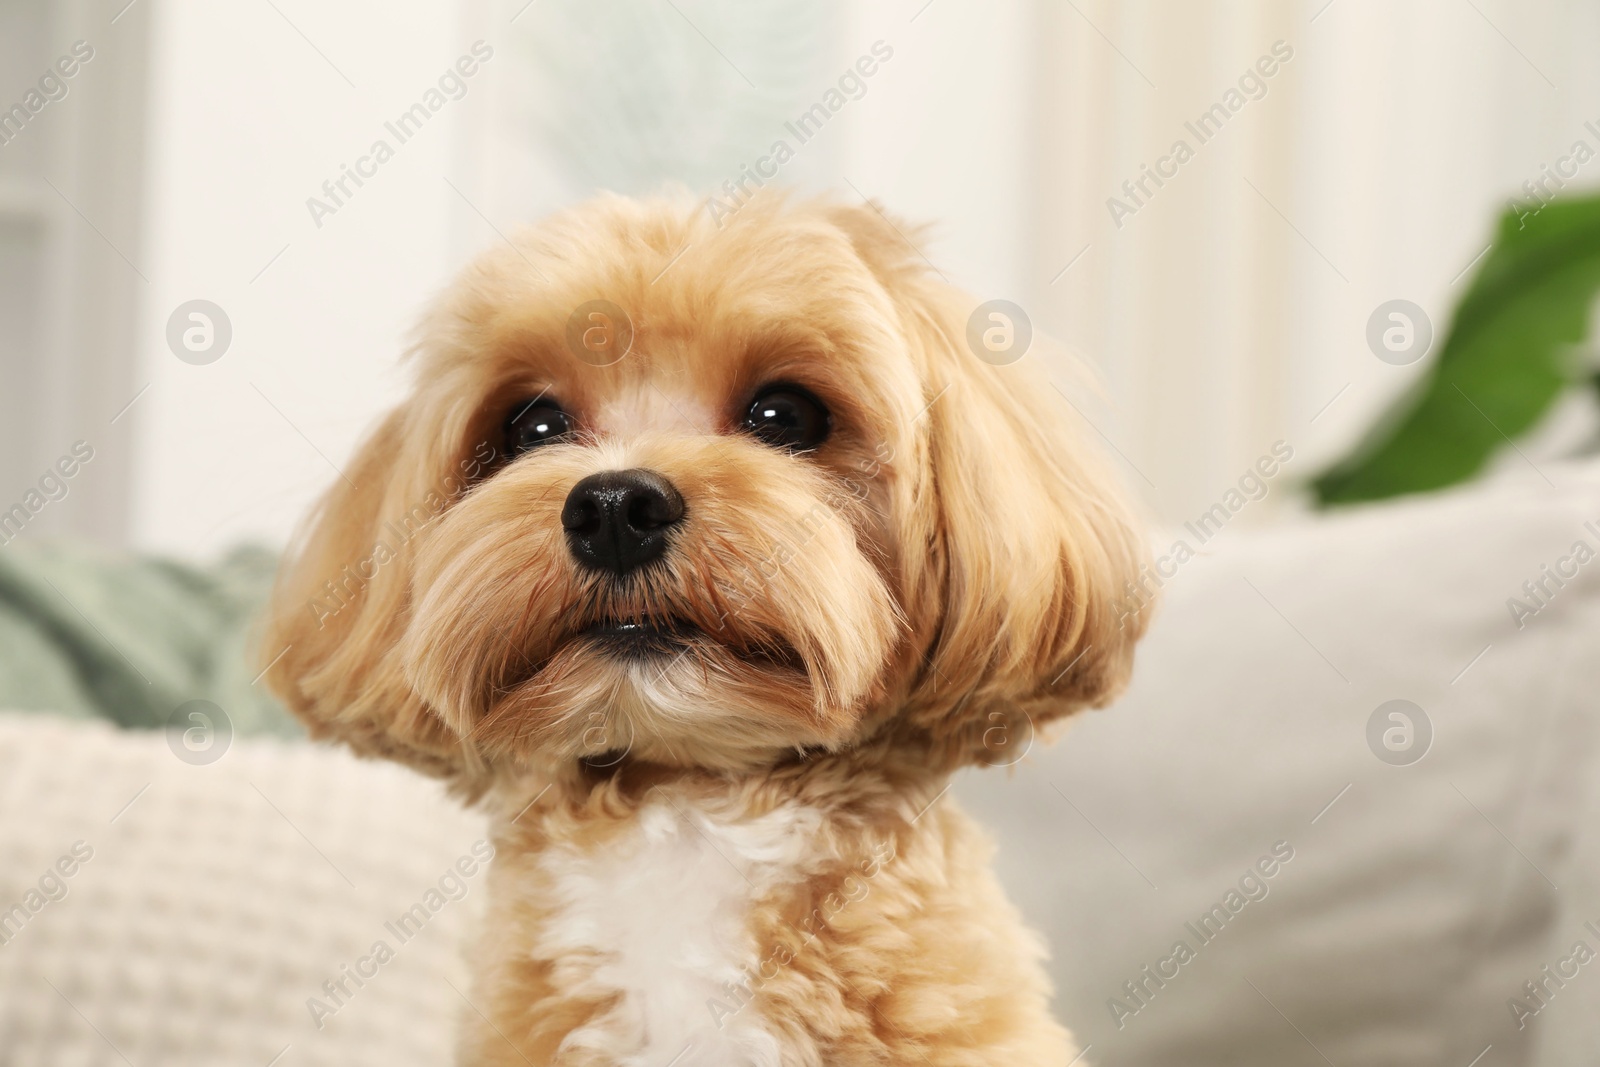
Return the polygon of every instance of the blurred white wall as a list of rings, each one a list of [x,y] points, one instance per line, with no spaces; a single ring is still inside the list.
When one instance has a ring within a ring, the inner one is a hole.
[[[1596,0],[1552,0],[1536,13],[1505,0],[1166,2],[1162,0],[931,0],[815,8],[831,54],[768,76],[757,32],[726,4],[683,0],[648,27],[662,53],[716,80],[716,106],[683,121],[717,153],[755,155],[769,140],[742,107],[784,80],[814,98],[877,39],[895,53],[791,173],[801,187],[875,196],[905,217],[937,224],[924,250],[957,283],[1023,304],[1038,325],[1081,351],[1106,380],[1105,402],[1078,401],[1123,457],[1129,483],[1168,521],[1199,512],[1281,437],[1297,449],[1290,473],[1305,477],[1341,451],[1422,368],[1381,364],[1363,343],[1367,314],[1384,299],[1406,296],[1442,320],[1508,197],[1600,118],[1600,72],[1586,57],[1600,24]],[[241,539],[282,540],[404,380],[396,362],[419,307],[469,255],[509,228],[587,192],[582,167],[565,167],[531,118],[589,106],[534,69],[559,39],[571,0],[311,4],[153,0],[154,70],[140,369],[131,539],[146,547],[206,555]],[[319,230],[305,204],[480,37],[496,54],[453,100]],[[1280,39],[1295,56],[1150,202],[1116,228],[1105,204]],[[209,366],[180,363],[163,336],[172,308],[196,297],[216,301],[233,320],[232,350]],[[629,139],[597,120],[591,135],[625,154]],[[749,67],[750,90],[728,67]]]
[[[361,432],[401,391],[400,357],[410,322],[457,265],[457,162],[463,118],[498,72],[492,59],[470,80],[465,98],[450,102],[403,146],[383,128],[418,100],[475,40],[457,3],[215,3],[169,0],[156,5],[148,253],[150,283],[143,319],[141,381],[151,386],[135,407],[139,428],[133,540],[143,546],[183,553],[209,553],[242,539],[281,541],[350,454]],[[166,322],[174,307],[197,298],[223,307],[233,326],[231,348],[206,366],[181,362],[167,347]],[[305,202],[365,155],[379,137],[397,146],[394,154],[338,211],[315,222]]]

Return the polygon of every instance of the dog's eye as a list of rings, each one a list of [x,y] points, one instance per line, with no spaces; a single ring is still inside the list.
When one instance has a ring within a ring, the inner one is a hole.
[[[827,437],[830,430],[830,417],[826,408],[818,399],[799,387],[783,385],[770,388],[759,395],[751,405],[744,418],[744,427],[763,441],[777,447],[799,452],[816,449]]]
[[[525,401],[513,408],[505,423],[506,452],[514,456],[567,436],[572,430],[572,420],[558,405],[546,400]]]

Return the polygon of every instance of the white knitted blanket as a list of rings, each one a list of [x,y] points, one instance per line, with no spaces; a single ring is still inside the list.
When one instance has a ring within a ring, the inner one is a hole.
[[[264,739],[235,738],[220,760],[196,766],[178,759],[162,733],[137,733],[38,715],[0,714],[0,1065],[7,1067],[210,1067],[435,1065],[451,1063],[455,1016],[471,1009],[458,945],[484,898],[483,820],[447,799],[438,785],[395,766],[358,760],[336,749]]]

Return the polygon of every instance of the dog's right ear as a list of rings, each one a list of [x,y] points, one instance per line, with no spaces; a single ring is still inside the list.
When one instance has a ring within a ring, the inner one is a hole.
[[[271,688],[308,727],[314,737],[343,740],[360,754],[390,758],[452,781],[469,795],[482,791],[485,775],[470,749],[417,695],[406,679],[397,649],[409,613],[414,536],[448,504],[448,496],[427,485],[426,472],[439,457],[410,454],[419,449],[408,405],[391,413],[360,447],[357,456],[315,509],[297,544],[284,558],[266,619],[260,653]]]

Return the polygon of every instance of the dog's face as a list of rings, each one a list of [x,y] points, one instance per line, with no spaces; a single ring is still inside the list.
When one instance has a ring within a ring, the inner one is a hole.
[[[317,730],[442,773],[472,778],[502,767],[603,766],[623,758],[725,769],[759,767],[808,749],[846,747],[891,723],[924,734],[943,752],[975,756],[995,729],[1105,700],[1123,681],[1142,622],[1114,609],[1143,549],[1097,461],[1061,429],[1072,409],[1019,366],[990,366],[965,347],[967,302],[925,277],[919,256],[876,209],[794,205],[774,196],[751,203],[719,230],[696,204],[599,199],[546,223],[472,265],[424,320],[416,348],[417,388],[373,435],[324,503],[281,580],[264,649],[277,690]]]

